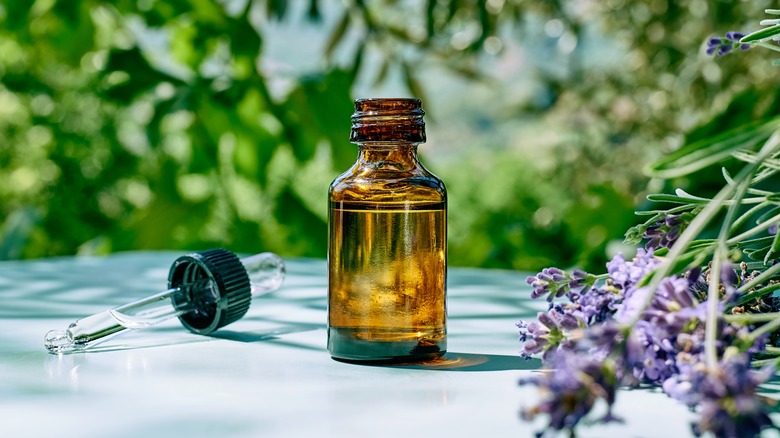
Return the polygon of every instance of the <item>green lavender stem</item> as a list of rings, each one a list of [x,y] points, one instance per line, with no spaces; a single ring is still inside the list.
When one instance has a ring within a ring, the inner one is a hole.
[[[745,324],[760,322],[766,322],[775,320],[780,318],[780,312],[773,312],[769,313],[743,314],[738,314],[724,315],[724,320],[730,323]],[[780,348],[776,348],[777,351],[780,352]],[[773,347],[767,347],[768,349]]]

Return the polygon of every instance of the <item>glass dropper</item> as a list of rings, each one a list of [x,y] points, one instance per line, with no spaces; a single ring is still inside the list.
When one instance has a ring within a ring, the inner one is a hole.
[[[177,316],[185,327],[196,334],[208,334],[243,317],[248,309],[252,298],[278,289],[284,280],[285,272],[284,262],[276,254],[265,252],[241,259],[226,249],[213,249],[181,256],[173,264],[169,273],[168,290],[78,320],[70,324],[66,330],[53,330],[47,333],[43,344],[50,353],[59,354],[85,351],[105,341],[128,331],[149,327]]]

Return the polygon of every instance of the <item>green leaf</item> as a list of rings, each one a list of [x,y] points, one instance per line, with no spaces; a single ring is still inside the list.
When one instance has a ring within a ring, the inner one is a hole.
[[[435,12],[436,6],[438,2],[435,0],[426,0],[426,10],[425,14],[426,22],[426,31],[427,39],[430,40],[434,36],[436,32],[435,22]]]
[[[325,58],[329,60],[331,59],[334,51],[345,35],[350,23],[350,11],[346,9],[342,16],[331,33],[325,46],[324,53]]]
[[[350,89],[353,82],[351,72],[339,68],[322,75],[311,75],[302,78],[300,84],[290,94],[287,101],[277,115],[284,128],[284,132],[292,147],[294,155],[299,162],[305,162],[312,158],[320,141],[327,140],[330,144],[334,166],[338,169],[344,169],[355,160],[355,147],[349,144],[350,116],[353,110],[350,94]]]
[[[412,96],[421,99],[423,103],[427,101],[423,88],[415,76],[411,67],[408,62],[402,62],[402,67],[403,77],[405,81],[407,87]],[[430,119],[432,117],[426,116]]]
[[[283,19],[287,11],[287,0],[268,0],[266,3],[267,6],[266,11],[269,18],[279,21]]]
[[[262,47],[262,40],[261,36],[251,23],[249,17],[249,12],[252,2],[249,2],[245,12],[239,17],[231,22],[230,27],[230,43],[232,52],[234,56],[249,58],[254,62],[260,54]]]
[[[769,249],[763,260],[764,264],[769,264],[769,260],[775,259],[780,251],[780,232],[776,232],[773,239],[772,244]]]
[[[675,195],[663,194],[651,194],[646,197],[649,201],[658,202],[665,202],[681,204],[706,204],[711,200],[702,198],[695,198]]]
[[[157,102],[154,108],[154,114],[148,124],[147,123],[146,132],[147,138],[152,148],[156,147],[162,142],[161,127],[162,123],[166,116],[178,110],[181,106],[181,97],[180,90],[177,90],[173,98]]]
[[[309,7],[307,13],[307,19],[312,22],[317,22],[321,21],[322,16],[320,11],[319,0],[310,0]]]
[[[716,135],[699,140],[687,145],[652,164],[647,170],[651,176],[668,179],[684,176],[702,169],[728,158],[737,151],[754,147],[768,138],[778,127],[780,116],[766,120],[761,120],[738,127]]]
[[[58,1],[52,8],[50,13],[58,18],[59,23],[54,32],[55,37],[49,37],[48,41],[53,47],[59,58],[65,61],[72,66],[79,66],[83,57],[95,44],[95,26],[90,15],[92,6],[86,2],[76,2]]]
[[[770,248],[769,245],[765,247],[756,249],[744,250],[744,252],[751,260],[761,261],[765,260],[769,252]]]
[[[148,62],[139,47],[135,46],[127,50],[114,49],[110,52],[105,70],[104,75],[119,71],[126,72],[128,76],[128,80],[112,86],[107,87],[105,93],[108,98],[126,103],[131,101],[136,97],[148,91],[163,82],[169,82],[176,86],[184,84],[179,79],[157,70]]]
[[[295,193],[287,186],[278,197],[274,214],[286,232],[287,241],[296,248],[298,253],[307,256],[324,257],[327,250],[327,223],[317,215],[310,211]]]
[[[376,86],[380,85],[386,78],[389,70],[390,64],[390,59],[387,57],[383,57],[378,71],[376,76],[373,82],[373,85]]]
[[[731,154],[733,157],[741,161],[749,163],[755,163],[757,160],[757,153],[750,151],[737,151]],[[760,163],[762,167],[773,169],[780,170],[780,160],[776,159],[769,158],[765,158]]]
[[[40,211],[33,207],[24,207],[14,211],[8,216],[0,229],[0,260],[7,260],[20,258],[22,251],[34,228],[40,221],[42,216]]]
[[[365,52],[366,46],[365,40],[358,45],[358,47],[356,50],[352,65],[350,71],[350,82],[354,83],[360,71],[363,64],[363,57]]]
[[[145,12],[144,15],[147,25],[154,27],[162,27],[176,18],[186,14],[190,13],[193,8],[192,4],[187,0],[168,0],[164,1],[155,1],[151,10]],[[129,5],[125,6],[123,13],[129,15],[138,12],[136,2],[129,2]]]
[[[259,116],[268,111],[262,95],[257,89],[235,86],[241,90],[238,101],[224,94],[204,94],[199,97],[195,111],[196,115],[196,122],[207,134],[206,138],[197,138],[204,143],[199,146],[193,145],[193,162],[189,171],[205,173],[217,164],[217,145],[224,134],[231,134],[235,139],[235,147],[232,158],[236,171],[264,187],[266,180],[267,166],[279,142],[277,138],[260,124]],[[193,138],[199,137],[196,133]]]
[[[14,31],[20,30],[26,27],[29,23],[29,13],[32,6],[35,2],[34,0],[11,0],[2,3],[6,11],[6,17],[3,23],[3,25],[8,27],[9,30]]]
[[[771,37],[775,35],[780,34],[780,24],[778,25],[770,26],[749,34],[743,37],[740,41],[740,43],[747,43],[760,41]]]
[[[780,192],[776,192],[766,196],[766,200],[769,202],[774,203],[780,203]]]
[[[759,238],[746,240],[736,243],[735,246],[743,249],[753,247],[763,247],[771,244],[774,239],[774,236],[767,236]]]

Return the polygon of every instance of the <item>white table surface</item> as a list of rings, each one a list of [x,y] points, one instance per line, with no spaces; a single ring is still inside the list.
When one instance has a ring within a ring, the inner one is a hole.
[[[170,252],[130,252],[99,258],[62,258],[0,263],[0,437],[78,437],[82,438],[195,437],[411,437],[431,434],[444,437],[531,437],[543,424],[541,418],[531,424],[518,419],[519,407],[532,405],[538,396],[537,388],[517,386],[517,381],[541,366],[538,360],[525,361],[520,358],[515,321],[532,318],[546,303],[530,299],[524,274],[518,272],[451,268],[448,280],[448,352],[443,361],[430,365],[364,366],[332,361],[326,350],[326,266],[323,260],[287,259],[288,275],[283,288],[255,300],[245,318],[208,337],[191,334],[175,320],[113,339],[98,352],[62,355],[48,354],[42,346],[43,335],[50,329],[64,329],[73,320],[164,290],[169,265],[180,254]],[[656,391],[636,390],[619,392],[617,414],[625,418],[625,424],[597,425],[581,429],[579,437],[690,437],[688,421],[693,417],[684,407]]]

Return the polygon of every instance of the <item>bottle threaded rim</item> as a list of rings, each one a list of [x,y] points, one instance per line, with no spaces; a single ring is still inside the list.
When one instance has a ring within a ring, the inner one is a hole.
[[[425,142],[426,138],[425,129],[425,124],[423,120],[424,113],[421,100],[416,98],[364,98],[355,100],[355,111],[352,116],[352,127],[349,141],[356,143],[379,141],[397,141],[415,143]]]

